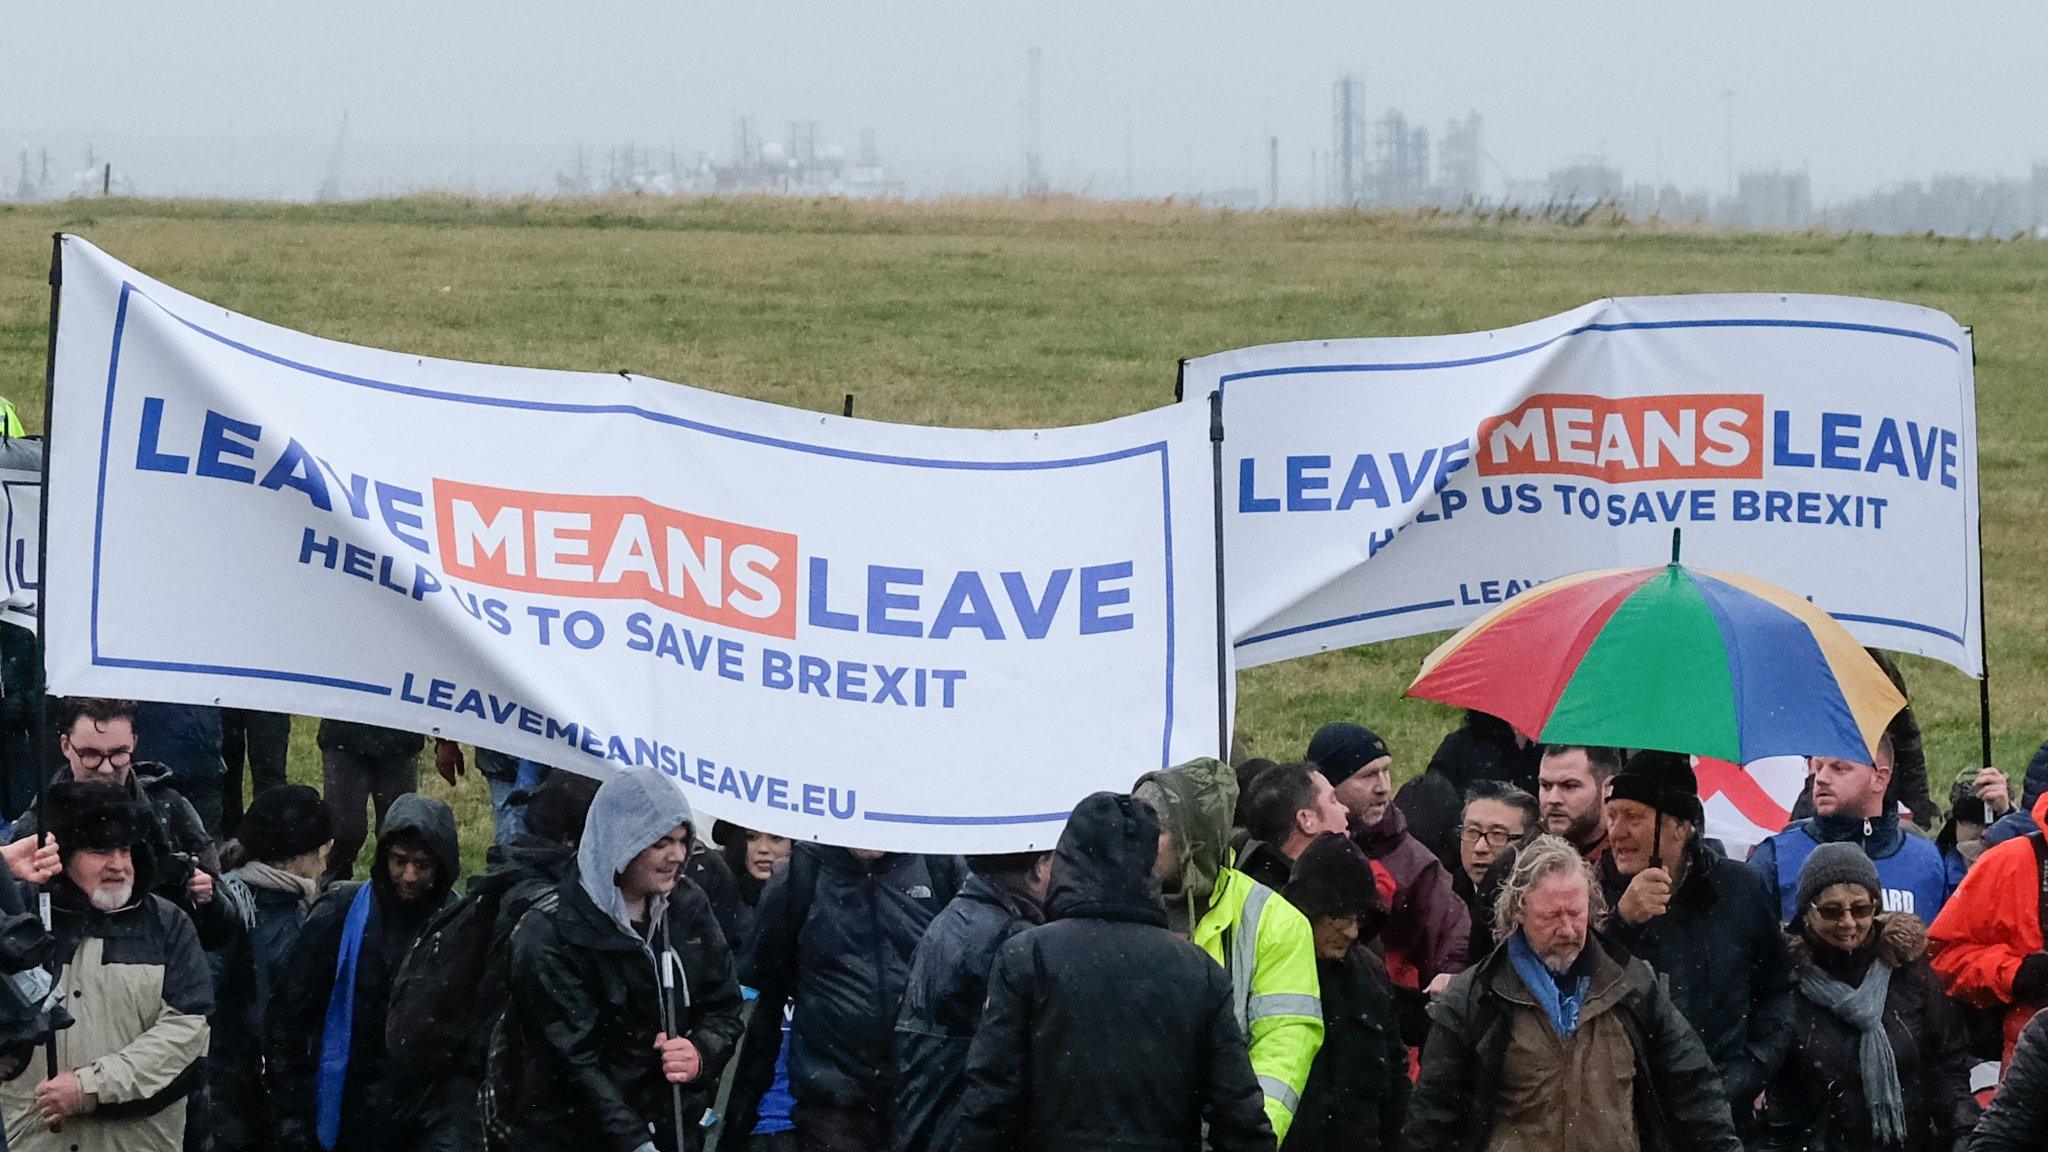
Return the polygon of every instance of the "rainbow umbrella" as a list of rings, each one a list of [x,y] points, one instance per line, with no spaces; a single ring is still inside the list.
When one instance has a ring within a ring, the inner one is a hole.
[[[1690,569],[1677,563],[1666,566],[1592,571],[1557,579],[1520,594],[1456,634],[1428,656],[1406,695],[1494,714],[1525,735],[1546,742],[1663,750],[1744,763],[1779,755],[1825,755],[1869,763],[1883,730],[1907,703],[1861,646],[1825,612],[1776,585],[1739,574]]]

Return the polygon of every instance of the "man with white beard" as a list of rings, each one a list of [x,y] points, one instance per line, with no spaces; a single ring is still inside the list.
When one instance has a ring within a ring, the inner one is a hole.
[[[1501,1152],[1591,1152],[1619,1148],[1658,1148],[1681,1152],[1741,1152],[1714,1064],[1645,962],[1610,953],[1592,929],[1606,908],[1591,868],[1568,841],[1544,834],[1522,849],[1493,909],[1500,943],[1486,959],[1454,977],[1430,1008],[1432,1025],[1403,1131],[1409,1152],[1485,1149]]]
[[[48,963],[74,1023],[56,1036],[58,1074],[46,1079],[41,1058],[23,1075],[0,1086],[0,1117],[5,1117],[6,1147],[15,1152],[175,1152],[184,1144],[187,1096],[198,1081],[197,1062],[207,1051],[213,988],[192,922],[181,909],[151,892],[156,867],[145,826],[151,815],[121,789],[102,783],[65,780],[51,784],[41,806],[46,828],[59,845],[63,871],[51,883],[55,948]]]

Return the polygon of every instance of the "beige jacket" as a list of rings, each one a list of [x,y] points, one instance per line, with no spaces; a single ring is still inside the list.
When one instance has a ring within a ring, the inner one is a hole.
[[[35,1089],[44,1079],[45,1058],[39,1049],[27,1071],[0,1086],[0,1111],[10,1152],[180,1152],[183,1145],[187,1095],[194,1077],[184,1075],[208,1049],[211,990],[209,974],[192,925],[182,910],[154,896],[146,896],[127,908],[107,915],[59,903],[56,926],[61,949],[75,940],[75,951],[57,976],[74,1024],[57,1035],[59,1069],[75,1070],[88,1101],[88,1112],[65,1121],[57,1134],[45,1129],[36,1112]]]

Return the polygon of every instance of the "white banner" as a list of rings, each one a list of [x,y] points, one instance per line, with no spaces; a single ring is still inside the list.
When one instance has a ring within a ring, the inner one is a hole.
[[[892,850],[992,852],[1050,847],[1073,803],[1096,789],[1126,789],[1142,771],[1217,752],[1213,506],[1205,413],[1178,407],[1077,429],[993,432],[912,428],[807,413],[637,377],[544,371],[433,360],[327,341],[227,312],[133,272],[79,239],[66,238],[51,452],[49,671],[53,691],[222,704],[353,720],[433,733],[601,776],[622,763],[651,765],[679,781],[701,813],[800,838]]]
[[[4,525],[4,535],[0,535],[0,546],[4,546],[4,600],[0,600],[0,620],[34,631],[37,626],[38,576],[41,550],[40,527],[42,444],[38,441],[19,438],[0,439],[0,525]]]
[[[1826,608],[1865,644],[1935,657],[1975,676],[1981,670],[1974,389],[1970,337],[1948,315],[1886,301],[1817,296],[1733,295],[1613,299],[1511,329],[1451,336],[1293,343],[1235,350],[1186,363],[1183,407],[1205,407],[1213,390],[1224,391],[1229,616],[1241,668],[1342,647],[1463,626],[1522,589],[1574,571],[1665,563],[1677,527],[1687,564],[1745,572],[1782,585]]]

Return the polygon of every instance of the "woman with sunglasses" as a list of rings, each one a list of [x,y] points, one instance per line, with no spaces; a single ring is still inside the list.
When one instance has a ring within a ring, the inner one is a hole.
[[[1975,1124],[1979,1109],[1969,1091],[1966,1040],[1962,1025],[1926,960],[1926,928],[1910,913],[1885,913],[1878,870],[1856,845],[1832,842],[1816,849],[1801,868],[1796,889],[1796,915],[1787,929],[1798,969],[1792,1049],[1766,1092],[1763,1137],[1754,1147],[1769,1152],[1948,1152]]]

